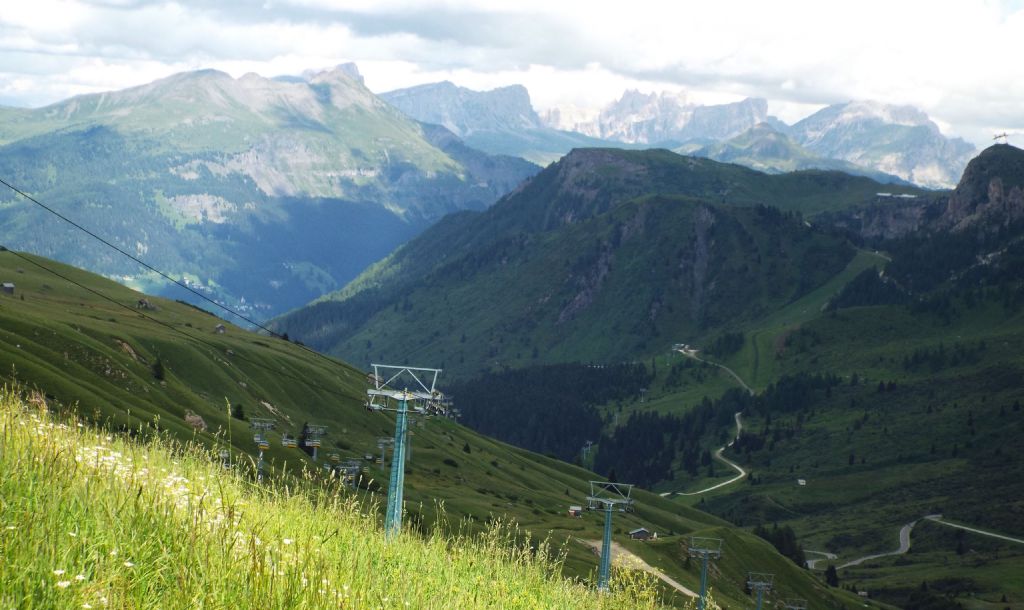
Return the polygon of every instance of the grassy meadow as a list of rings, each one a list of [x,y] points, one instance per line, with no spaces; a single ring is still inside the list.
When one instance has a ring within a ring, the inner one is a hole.
[[[6,385],[0,392],[0,552],[0,606],[23,608],[236,608],[246,607],[439,608],[659,608],[659,596],[646,575],[616,572],[609,595],[596,594],[582,582],[561,577],[559,550],[542,544],[532,548],[513,527],[496,522],[482,535],[437,532],[425,537],[404,534],[386,543],[381,528],[360,500],[328,482],[266,487],[254,485],[244,468],[224,470],[215,454],[198,445],[178,443],[163,434],[143,444],[86,425],[74,418],[52,417],[37,395],[30,405]]]

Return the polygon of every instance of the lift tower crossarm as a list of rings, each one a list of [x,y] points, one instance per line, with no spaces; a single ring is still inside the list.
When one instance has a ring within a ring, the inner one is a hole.
[[[411,402],[424,402],[426,406],[414,405],[411,412],[427,415],[444,415],[448,412],[445,397],[435,386],[441,369],[373,364],[372,385],[367,391],[367,408],[372,411],[387,411],[396,413],[396,420],[388,492],[388,499],[385,517],[385,534],[390,539],[400,532],[403,508],[404,473],[407,450],[408,418]],[[400,389],[393,387],[400,380],[404,383],[411,381],[412,390],[407,386]],[[389,401],[397,403],[394,407]]]
[[[588,502],[588,508],[592,510],[600,508],[604,513],[604,527],[598,581],[598,590],[607,592],[610,573],[611,553],[612,511],[628,511],[632,509],[633,501],[630,496],[633,485],[604,481],[590,481],[591,493],[587,498]]]

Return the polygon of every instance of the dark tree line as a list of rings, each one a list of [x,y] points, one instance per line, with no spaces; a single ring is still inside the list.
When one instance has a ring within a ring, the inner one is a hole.
[[[743,346],[746,338],[742,332],[728,332],[717,337],[706,347],[706,353],[722,358],[729,356],[740,350]]]
[[[909,301],[909,296],[893,282],[884,280],[875,266],[863,271],[847,284],[836,297],[831,300],[828,306],[829,311],[850,307],[903,304]]]
[[[640,388],[647,386],[649,378],[643,365],[619,365],[596,367],[579,364],[561,364],[526,368],[486,374],[468,381],[459,382],[448,387],[463,415],[461,422],[477,431],[518,446],[569,461],[573,459],[587,440],[596,441],[600,435],[603,422],[596,406],[638,395]]]
[[[753,530],[754,534],[769,542],[784,556],[789,558],[801,568],[805,565],[806,559],[802,546],[798,543],[796,535],[793,529],[789,526],[778,527],[777,523],[770,529],[760,525]]]
[[[705,397],[701,403],[680,416],[651,412],[633,413],[625,423],[610,434],[602,435],[594,466],[597,472],[607,474],[614,470],[620,480],[648,487],[657,482],[671,479],[674,465],[677,460],[682,469],[692,476],[698,476],[700,466],[707,466],[710,462],[706,447],[709,436],[712,443],[717,442],[718,431],[731,425],[734,413],[743,410],[749,397],[747,393],[737,389],[728,391],[715,402]]]
[[[740,389],[731,389],[715,400],[706,399],[683,415],[660,414],[653,412],[633,413],[621,427],[601,436],[594,466],[597,472],[607,475],[614,471],[619,480],[648,487],[655,483],[673,478],[673,472],[680,469],[693,476],[698,476],[702,468],[710,465],[710,449],[719,443],[723,433],[733,426],[733,415],[738,412],[757,413],[765,417],[767,424],[761,434],[744,433],[732,448],[737,451],[756,451],[766,444],[796,434],[796,428],[771,428],[771,414],[797,414],[796,421],[803,422],[802,414],[840,383],[838,376],[801,374],[782,378],[759,395],[753,396]]]

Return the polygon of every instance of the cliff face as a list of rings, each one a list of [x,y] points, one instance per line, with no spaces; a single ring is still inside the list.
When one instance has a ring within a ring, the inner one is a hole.
[[[1024,218],[1024,150],[1005,144],[997,144],[987,149],[970,162],[957,187],[949,199],[942,218],[942,225],[955,230],[963,230],[980,224],[1002,226]]]
[[[957,233],[972,230],[990,232],[1024,219],[1024,150],[1012,146],[999,144],[988,148],[970,161],[954,191],[929,197],[901,197],[882,193],[868,205],[835,214],[823,215],[820,221],[858,234],[866,238],[895,238],[917,231],[946,231]]]

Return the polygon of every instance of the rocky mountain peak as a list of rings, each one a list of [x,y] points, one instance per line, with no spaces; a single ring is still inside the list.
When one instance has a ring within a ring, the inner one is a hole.
[[[996,144],[984,150],[968,164],[961,179],[949,200],[944,217],[946,225],[962,229],[980,222],[1004,224],[1024,218],[1024,150],[1007,144]]]
[[[380,96],[408,116],[421,122],[442,125],[460,137],[479,132],[533,129],[542,127],[540,119],[534,110],[527,89],[521,85],[512,85],[487,91],[476,91],[445,82],[431,83],[385,93]]]

